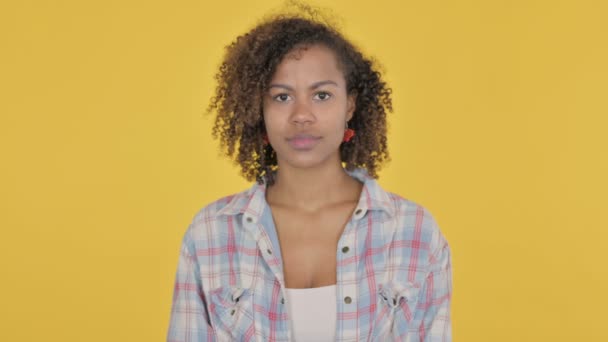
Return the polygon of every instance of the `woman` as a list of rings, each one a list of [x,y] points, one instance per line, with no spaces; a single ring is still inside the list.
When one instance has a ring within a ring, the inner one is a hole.
[[[376,181],[378,168],[388,159],[386,139],[386,111],[392,111],[390,92],[371,62],[330,25],[307,16],[273,16],[230,44],[216,78],[219,83],[209,109],[217,113],[213,133],[230,157],[234,157],[248,181],[258,180],[250,189],[215,201],[198,212],[184,235],[175,284],[168,341],[389,341],[451,341],[450,303],[452,282],[449,246],[429,211],[417,204],[382,189]]]

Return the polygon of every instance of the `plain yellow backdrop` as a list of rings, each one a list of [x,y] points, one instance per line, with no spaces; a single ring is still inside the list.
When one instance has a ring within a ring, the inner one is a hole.
[[[23,1],[3,2],[0,6],[0,158],[1,228],[0,337],[1,341],[165,341],[180,240],[195,212],[217,198],[250,187],[230,162],[218,155],[218,143],[209,137],[213,118],[202,115],[214,88],[213,76],[226,45],[253,25],[264,15],[281,6],[282,1]],[[606,316],[608,281],[607,157],[608,99],[608,7],[606,1],[556,0],[486,1],[378,1],[317,1],[312,3],[332,8],[342,21],[343,32],[366,53],[379,59],[394,93],[394,113],[389,116],[389,141],[392,160],[381,172],[380,185],[430,209],[453,249],[453,335],[455,341],[607,341]]]

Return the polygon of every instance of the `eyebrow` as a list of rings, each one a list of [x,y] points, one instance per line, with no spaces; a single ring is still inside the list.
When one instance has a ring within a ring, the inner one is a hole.
[[[316,82],[309,86],[309,89],[315,89],[324,85],[333,85],[337,87],[339,85],[335,82],[330,80],[326,80],[322,81]],[[268,89],[275,88],[283,88],[292,91],[294,90],[291,86],[284,84],[271,84]]]

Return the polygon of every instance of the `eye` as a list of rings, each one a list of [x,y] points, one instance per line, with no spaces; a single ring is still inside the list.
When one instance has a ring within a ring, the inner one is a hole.
[[[324,92],[319,92],[315,94],[315,99],[320,99],[318,100],[324,101],[328,100],[331,96],[331,94],[323,91]]]
[[[284,93],[283,93],[273,96],[273,99],[278,102],[285,102],[289,99],[289,95]]]

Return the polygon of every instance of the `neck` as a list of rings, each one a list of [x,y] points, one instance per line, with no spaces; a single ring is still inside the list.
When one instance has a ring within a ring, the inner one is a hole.
[[[327,166],[310,168],[297,168],[279,165],[277,172],[275,183],[267,189],[266,197],[269,205],[278,205],[302,210],[310,212],[317,211],[322,208],[336,203],[350,201],[358,201],[363,184],[352,177],[342,168],[341,163],[337,162],[331,166]]]

